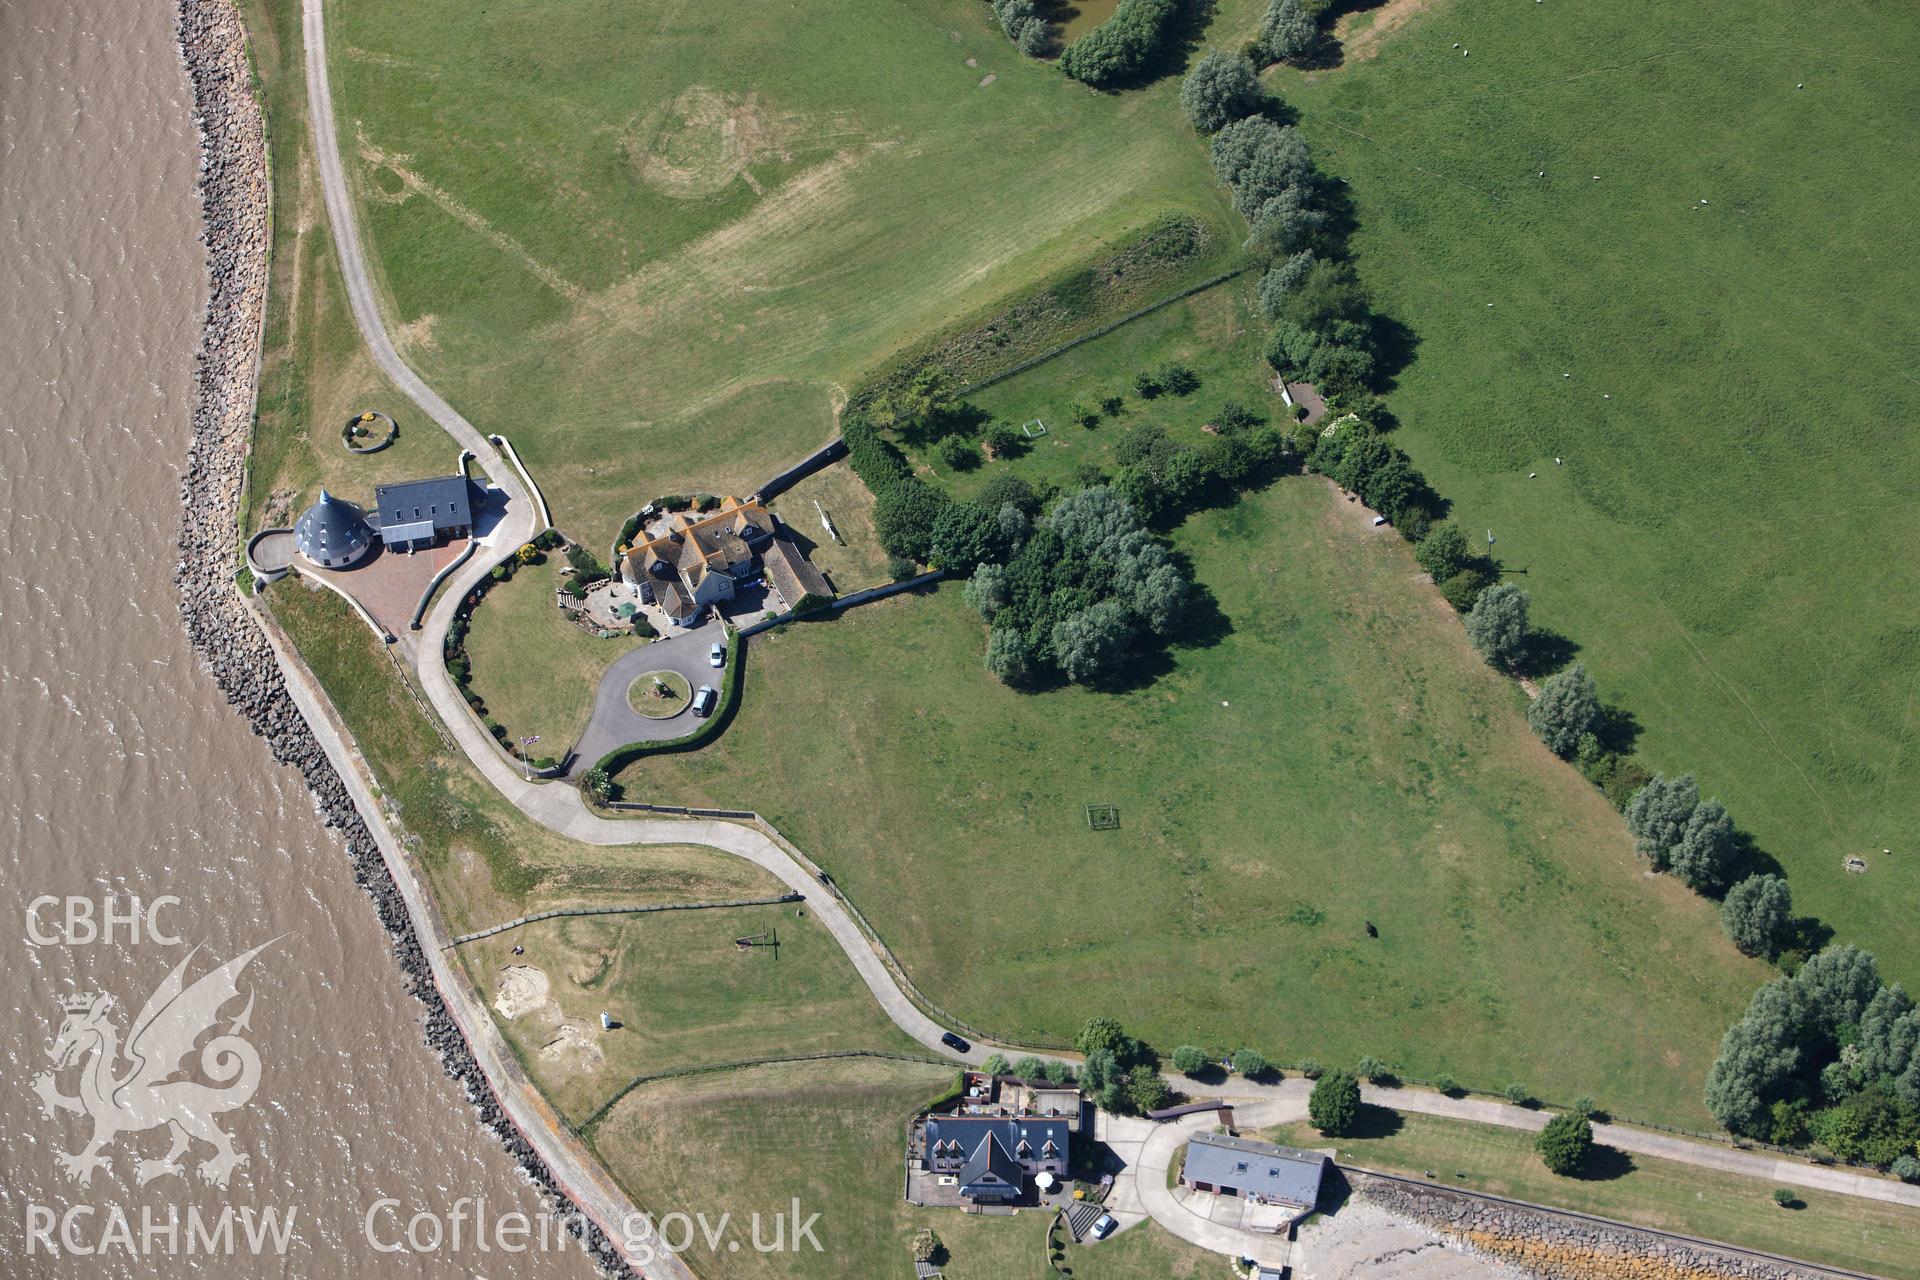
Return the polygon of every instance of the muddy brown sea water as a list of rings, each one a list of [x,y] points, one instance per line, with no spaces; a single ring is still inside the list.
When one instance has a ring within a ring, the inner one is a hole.
[[[0,0],[0,743],[0,823],[0,1276],[585,1277],[594,1273],[580,1252],[500,1250],[523,1242],[511,1213],[539,1214],[543,1205],[423,1041],[422,1016],[368,900],[297,772],[279,765],[224,700],[187,645],[173,581],[195,349],[207,293],[191,104],[169,0]],[[202,1178],[224,1162],[196,1132],[179,1166],[141,1183],[137,1161],[165,1162],[168,1118],[228,1134],[235,1160],[223,1188]],[[164,1079],[150,1061],[183,1042],[179,1073],[205,1090],[120,1088],[125,1079]],[[134,1122],[109,1140],[85,1185],[67,1167],[103,1123]],[[184,961],[183,992],[128,1042],[151,997]],[[196,981],[263,943],[224,999]],[[247,1236],[270,1212],[293,1226],[285,1247]],[[127,923],[133,897],[176,899],[136,927]],[[51,1071],[50,1098],[76,1098],[80,1111],[48,1111],[35,1080]],[[387,1252],[418,1213],[418,1251]],[[63,1070],[49,1052],[69,1023],[74,1051]],[[480,1253],[473,1218],[485,1217],[493,1250]]]

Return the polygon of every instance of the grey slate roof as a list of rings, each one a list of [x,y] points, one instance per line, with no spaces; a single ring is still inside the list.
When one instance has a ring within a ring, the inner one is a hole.
[[[927,1117],[925,1125],[925,1141],[930,1151],[935,1144],[958,1140],[962,1150],[971,1153],[987,1133],[996,1134],[1007,1151],[1016,1154],[1022,1140],[1028,1143],[1034,1160],[1041,1160],[1043,1149],[1048,1140],[1054,1143],[1058,1155],[1043,1158],[1068,1160],[1070,1132],[1066,1119],[1034,1116],[976,1116],[935,1114]]]
[[[472,485],[463,473],[380,486],[376,488],[375,507],[380,527],[386,532],[394,527],[430,521],[435,532],[452,528],[470,526],[474,523]]]
[[[299,552],[309,560],[324,567],[343,567],[357,559],[369,547],[372,532],[361,508],[352,502],[336,498],[323,488],[320,497],[297,521],[294,538]]]
[[[1327,1156],[1226,1135],[1199,1133],[1189,1140],[1183,1174],[1185,1182],[1232,1189],[1245,1196],[1305,1208],[1314,1207],[1328,1160]]]
[[[1022,1184],[1022,1171],[1018,1163],[1002,1144],[998,1133],[989,1131],[979,1143],[962,1168],[958,1179],[963,1189],[981,1182],[989,1175],[996,1181],[1017,1192]]]

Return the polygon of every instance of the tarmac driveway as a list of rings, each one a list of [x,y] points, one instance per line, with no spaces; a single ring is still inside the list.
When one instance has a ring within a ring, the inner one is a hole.
[[[725,640],[722,624],[710,616],[701,626],[641,646],[620,657],[604,674],[597,688],[590,720],[575,748],[575,759],[568,776],[576,778],[593,767],[608,752],[631,743],[675,739],[691,733],[699,722],[688,709],[665,719],[650,719],[632,710],[628,692],[635,678],[656,670],[671,670],[685,677],[693,691],[708,683],[718,689],[723,671],[709,665],[710,645]]]

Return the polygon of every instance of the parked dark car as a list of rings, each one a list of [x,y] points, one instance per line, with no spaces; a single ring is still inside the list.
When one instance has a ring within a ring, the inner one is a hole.
[[[941,1042],[949,1048],[959,1053],[965,1053],[971,1050],[971,1046],[969,1042],[954,1032],[946,1031],[941,1035]]]

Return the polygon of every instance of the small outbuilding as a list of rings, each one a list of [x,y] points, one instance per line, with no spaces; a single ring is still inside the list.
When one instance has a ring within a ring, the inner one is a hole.
[[[321,568],[339,569],[350,568],[364,558],[372,543],[373,531],[362,509],[350,501],[335,498],[323,487],[319,499],[298,519],[295,529],[295,543],[300,555]]]
[[[1323,1153],[1303,1151],[1224,1134],[1197,1133],[1189,1141],[1180,1179],[1182,1184],[1201,1191],[1309,1211],[1316,1205],[1323,1177],[1331,1162]]]

